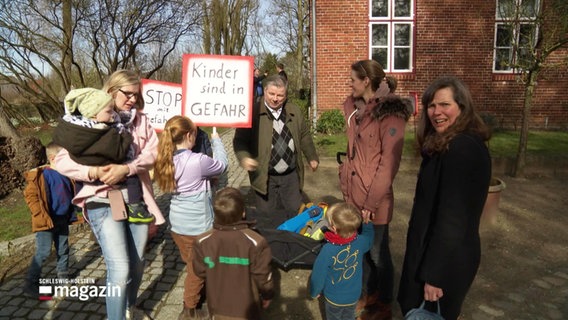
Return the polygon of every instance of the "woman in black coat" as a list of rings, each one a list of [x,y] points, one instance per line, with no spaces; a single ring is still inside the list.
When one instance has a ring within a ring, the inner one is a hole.
[[[439,300],[443,317],[447,320],[458,319],[463,302],[477,271],[480,261],[480,240],[478,231],[481,213],[487,196],[491,172],[491,160],[485,143],[490,136],[486,126],[475,110],[469,90],[458,78],[445,77],[436,80],[427,88],[422,97],[422,111],[417,138],[423,157],[416,188],[413,209],[409,223],[405,256],[399,289],[398,299],[403,314],[420,305],[423,300],[435,302]],[[435,311],[435,304],[429,303],[427,308]]]

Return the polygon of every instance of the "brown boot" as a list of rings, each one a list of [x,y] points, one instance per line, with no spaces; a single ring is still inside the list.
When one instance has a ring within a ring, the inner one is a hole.
[[[372,313],[368,319],[371,320],[392,320],[392,309],[391,304],[383,303],[379,301],[377,301],[374,307],[374,309]]]
[[[184,308],[178,317],[178,320],[199,320],[200,318],[197,313],[197,312],[196,308],[188,308],[184,307]]]
[[[363,315],[365,312],[365,308],[367,299],[367,295],[365,294],[363,294],[358,301],[355,308],[355,314],[356,320],[363,320]]]
[[[374,308],[379,302],[379,296],[378,292],[376,292],[372,294],[367,296],[366,298],[366,302],[365,307],[367,308],[374,309]]]

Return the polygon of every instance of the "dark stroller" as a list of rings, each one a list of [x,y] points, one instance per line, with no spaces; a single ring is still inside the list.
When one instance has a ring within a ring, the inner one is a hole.
[[[318,241],[294,232],[279,230],[276,228],[285,221],[293,216],[293,214],[277,210],[268,214],[261,214],[254,209],[247,209],[247,220],[257,220],[256,229],[268,242],[272,252],[272,260],[282,270],[287,271],[293,268],[311,268],[320,250],[323,245],[323,241]]]

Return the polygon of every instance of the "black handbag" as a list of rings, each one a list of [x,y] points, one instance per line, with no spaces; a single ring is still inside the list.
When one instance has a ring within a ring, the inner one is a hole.
[[[444,320],[444,319],[441,314],[440,304],[438,300],[437,303],[437,313],[429,311],[424,308],[425,306],[425,300],[423,300],[423,301],[419,307],[417,308],[412,309],[405,315],[404,320]]]

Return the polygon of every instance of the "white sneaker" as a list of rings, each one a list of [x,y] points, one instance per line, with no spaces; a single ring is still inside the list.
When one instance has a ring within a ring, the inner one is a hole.
[[[152,320],[152,318],[143,310],[137,307],[134,306],[130,307],[126,310],[126,319],[129,320]]]

